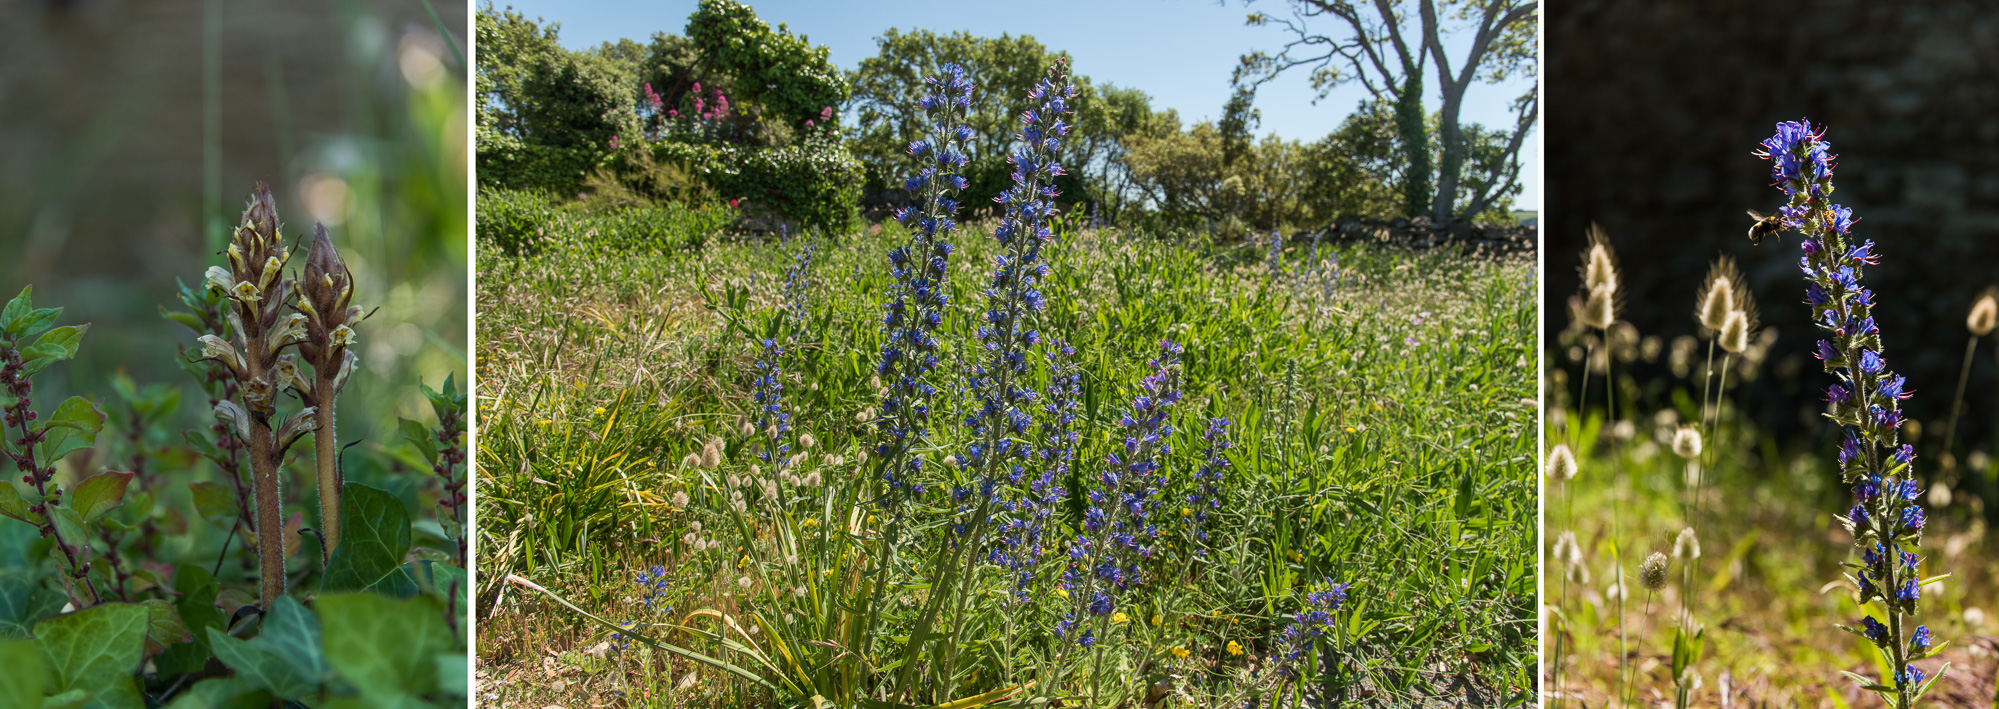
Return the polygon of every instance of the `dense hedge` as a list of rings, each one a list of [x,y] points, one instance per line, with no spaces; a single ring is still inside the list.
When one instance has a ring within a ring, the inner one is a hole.
[[[802,225],[839,229],[851,223],[860,198],[863,177],[861,163],[837,144],[808,142],[802,145],[767,148],[763,147],[660,143],[622,148],[604,157],[598,150],[529,145],[503,138],[481,146],[478,155],[479,183],[483,191],[520,191],[573,196],[582,191],[587,174],[602,166],[622,178],[637,178],[633,150],[651,150],[654,162],[674,164],[703,180],[715,194],[728,199],[745,199]]]
[[[863,179],[861,164],[843,146],[809,141],[801,145],[770,148],[664,143],[647,146],[656,162],[677,164],[692,174],[699,174],[723,198],[749,200],[801,225],[840,229],[847,226],[857,210]],[[628,167],[632,162],[621,155],[613,163]]]
[[[524,143],[509,136],[495,135],[492,139],[481,143],[477,152],[477,180],[481,190],[514,190],[573,196],[582,191],[585,178],[598,164],[602,152],[592,148],[565,148]]]

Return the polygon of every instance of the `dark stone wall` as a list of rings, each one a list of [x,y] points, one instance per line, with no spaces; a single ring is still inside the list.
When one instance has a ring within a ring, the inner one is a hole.
[[[1806,118],[1829,127],[1825,135],[1838,155],[1835,198],[1861,217],[1854,233],[1875,240],[1883,262],[1866,273],[1882,304],[1877,312],[1891,366],[1908,375],[1917,392],[1910,413],[1928,425],[1945,419],[1966,340],[1965,317],[1978,292],[1999,281],[1999,5],[1983,0],[1796,2],[1573,0],[1549,5],[1546,21],[1547,320],[1551,347],[1568,318],[1566,300],[1578,287],[1577,263],[1590,222],[1602,223],[1620,255],[1626,287],[1624,316],[1643,333],[1667,339],[1694,332],[1693,301],[1709,261],[1731,253],[1746,272],[1768,325],[1781,329],[1769,371],[1781,373],[1788,358],[1796,375],[1767,377],[1743,393],[1753,416],[1780,429],[1799,430],[1820,410],[1812,393],[1830,382],[1807,353],[1816,336],[1803,305],[1796,236],[1752,248],[1744,208],[1773,212],[1781,196],[1770,184],[1768,163],[1750,155],[1779,121]],[[1991,449],[1999,413],[1999,366],[1988,338],[1973,373],[1970,424],[1958,434]]]

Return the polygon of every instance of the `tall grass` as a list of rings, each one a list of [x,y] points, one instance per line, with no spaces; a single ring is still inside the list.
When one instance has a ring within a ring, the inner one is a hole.
[[[1061,223],[1062,248],[1052,250],[1044,334],[1076,348],[1081,380],[1078,465],[1105,459],[1115,416],[1160,339],[1181,343],[1185,418],[1230,418],[1236,444],[1209,556],[1195,564],[1185,589],[1126,615],[1130,650],[1100,668],[1054,663],[1048,632],[1064,599],[1047,587],[1023,605],[964,618],[965,667],[951,698],[1017,687],[1025,694],[1062,695],[1100,681],[1111,697],[1141,697],[1159,685],[1189,696],[1219,696],[1265,662],[1293,590],[1328,577],[1355,583],[1340,663],[1360,678],[1351,687],[1384,701],[1442,690],[1457,674],[1514,704],[1531,697],[1534,509],[1530,425],[1533,315],[1527,258],[1349,245],[1329,249],[1343,275],[1334,290],[1271,282],[1261,248],[1163,242],[1118,230],[1086,231]],[[787,364],[786,403],[815,444],[793,475],[819,474],[828,484],[786,504],[784,517],[737,521],[699,498],[723,493],[754,461],[752,436],[742,435],[756,341],[787,299],[779,277],[793,257],[784,246],[731,239],[698,248],[607,255],[591,249],[555,248],[523,258],[481,249],[481,561],[487,580],[521,573],[607,618],[641,618],[637,572],[657,564],[667,570],[675,609],[713,609],[729,620],[668,636],[711,657],[754,652],[773,663],[756,681],[709,667],[698,672],[701,704],[788,703],[804,698],[771,676],[790,677],[798,690],[843,684],[809,670],[850,650],[775,639],[786,613],[825,622],[839,615],[822,595],[780,608],[762,593],[766,576],[791,565],[858,584],[859,545],[884,523],[855,484],[868,443],[862,423],[876,398],[879,305],[891,281],[877,264],[905,235],[892,224],[826,239],[814,261],[818,283]],[[607,635],[539,614],[547,603],[489,586],[482,649],[503,665],[544,646],[586,649]],[[597,686],[660,702],[694,665],[637,649],[619,657]],[[703,523],[693,542],[711,542],[718,526],[734,528],[744,547],[791,550],[739,568],[736,554],[692,551],[692,523]],[[962,341],[974,319],[972,277],[954,279],[947,338]],[[958,263],[989,263],[993,248],[976,225],[959,238]],[[720,468],[682,465],[719,436],[725,443]],[[989,566],[976,573],[974,596],[999,592],[1006,579]],[[1080,524],[1080,499],[1057,505],[1058,526]],[[1175,448],[1198,451],[1201,426],[1183,426]],[[779,647],[799,651],[801,667],[784,667]],[[896,661],[880,653],[862,659],[876,671]],[[760,629],[753,636],[719,630],[733,622]],[[1183,545],[1161,550],[1186,562]]]

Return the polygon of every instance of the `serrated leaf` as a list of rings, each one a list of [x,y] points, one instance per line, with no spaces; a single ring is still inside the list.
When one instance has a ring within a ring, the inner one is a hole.
[[[40,443],[39,453],[44,461],[55,461],[72,452],[93,446],[98,432],[102,429],[106,416],[92,403],[80,397],[70,397],[57,407],[43,427],[47,438]]]
[[[322,595],[317,603],[322,623],[327,661],[337,674],[370,699],[387,700],[402,695],[428,695],[440,688],[435,657],[460,651],[445,622],[443,601],[428,595],[400,601],[373,594],[332,594]]]
[[[23,360],[47,358],[62,361],[73,358],[80,344],[83,334],[91,327],[87,324],[79,326],[64,326],[50,330],[43,334],[31,345],[22,349]]]
[[[0,569],[0,637],[28,638],[35,623],[60,611],[66,602],[64,595],[43,585],[41,574],[28,569]]]
[[[193,638],[189,630],[184,624],[174,606],[164,599],[150,599],[141,603],[148,611],[148,627],[146,637],[145,656],[149,658],[160,655],[173,645],[191,643]]]
[[[78,484],[72,493],[69,504],[80,511],[82,518],[87,522],[95,521],[121,504],[134,473],[125,472],[107,472],[89,477]]]
[[[237,501],[233,492],[222,484],[214,481],[200,481],[189,484],[197,513],[205,519],[220,521],[225,521],[237,511]]]
[[[0,707],[29,707],[39,705],[44,695],[44,685],[47,673],[42,654],[33,641],[22,639],[0,639],[0,668],[7,668],[0,672]]]
[[[339,544],[333,551],[322,581],[322,591],[362,589],[374,585],[402,565],[410,544],[410,529],[408,513],[399,499],[387,492],[349,481],[343,487],[341,506],[342,537]]]
[[[54,692],[82,690],[93,695],[86,707],[108,709],[143,709],[144,704],[133,678],[142,660],[149,614],[146,608],[135,604],[107,603],[42,620],[33,628],[52,673]]]

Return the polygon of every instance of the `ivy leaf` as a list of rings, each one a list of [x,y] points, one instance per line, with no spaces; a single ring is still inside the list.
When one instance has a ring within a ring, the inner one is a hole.
[[[31,638],[31,629],[35,622],[59,612],[66,603],[65,595],[44,586],[41,573],[26,569],[0,569],[0,638],[10,637]]]
[[[389,492],[350,481],[343,486],[341,505],[342,536],[339,544],[333,551],[322,581],[322,591],[363,589],[373,585],[401,566],[410,546],[409,516],[401,501]]]
[[[76,486],[69,504],[79,510],[84,521],[93,522],[117,507],[122,503],[133,473],[105,472],[87,478]]]
[[[93,709],[144,709],[144,703],[133,677],[142,660],[149,619],[149,611],[139,604],[107,603],[42,620],[33,628],[46,660],[53,671],[54,691],[60,693],[80,690],[91,698],[86,707]]]
[[[439,689],[437,657],[462,650],[446,625],[444,604],[439,598],[423,595],[400,601],[375,594],[334,593],[321,596],[317,604],[323,626],[326,657],[333,670],[371,701],[390,701],[400,697],[430,695]]]
[[[242,677],[216,677],[199,681],[177,696],[174,702],[168,705],[168,709],[265,709],[273,704],[273,699],[269,692],[258,687]]]
[[[47,673],[42,655],[34,642],[26,640],[0,640],[0,666],[7,669],[0,673],[0,706],[17,707],[31,707],[40,705],[43,699],[44,683]]]
[[[213,652],[209,645],[206,630],[223,626],[222,618],[215,605],[219,585],[206,569],[196,565],[181,565],[175,570],[174,587],[181,597],[177,605],[179,616],[189,632],[191,643],[171,646],[154,662],[162,677],[200,671]]]
[[[280,597],[264,620],[258,636],[247,642],[230,636],[219,628],[209,628],[207,633],[217,658],[256,688],[267,689],[279,698],[297,701],[318,693],[328,669],[320,647],[321,636],[318,620],[298,602],[288,597]]]
[[[165,599],[150,599],[140,603],[148,610],[148,624],[145,648],[145,656],[150,658],[159,655],[174,645],[192,643],[193,637],[179,616],[175,607]]]
[[[43,428],[47,438],[39,444],[41,460],[51,462],[59,460],[69,453],[94,446],[97,434],[103,427],[106,417],[94,404],[80,397],[70,397],[57,407]]]

